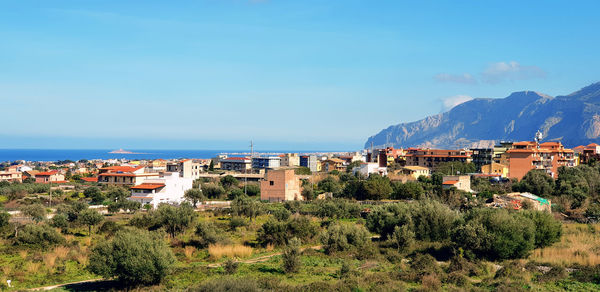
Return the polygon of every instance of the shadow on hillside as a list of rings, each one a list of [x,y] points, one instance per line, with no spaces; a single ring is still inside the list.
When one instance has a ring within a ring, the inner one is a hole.
[[[69,284],[62,287],[64,290],[71,291],[101,291],[120,290],[124,290],[127,288],[117,281],[105,280],[103,281],[87,282],[85,283]]]

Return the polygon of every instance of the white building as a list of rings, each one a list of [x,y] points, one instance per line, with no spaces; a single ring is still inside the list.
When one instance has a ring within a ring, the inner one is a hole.
[[[364,177],[368,177],[369,175],[374,173],[383,176],[387,176],[387,168],[385,167],[380,167],[378,163],[362,163],[360,166],[356,167],[352,170],[354,174],[359,173]]]
[[[139,185],[131,187],[131,195],[128,199],[140,202],[142,205],[149,204],[155,209],[160,203],[175,204],[181,204],[184,200],[184,192],[192,188],[194,179],[181,177],[178,172],[168,172],[166,173],[162,173],[158,179],[148,179]]]

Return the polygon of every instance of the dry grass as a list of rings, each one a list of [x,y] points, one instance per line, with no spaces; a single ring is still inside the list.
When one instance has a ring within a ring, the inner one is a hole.
[[[195,253],[197,249],[195,247],[191,246],[186,246],[183,251],[185,256],[187,259],[191,259],[192,258],[194,253]]]
[[[69,248],[63,246],[59,246],[55,248],[52,253],[59,259],[63,259],[67,258],[68,254],[69,254],[70,250]]]
[[[266,250],[266,251],[270,252],[274,250],[274,245],[270,243],[268,245],[267,243]]]
[[[27,265],[26,270],[27,272],[31,274],[37,273],[38,272],[40,268],[42,263],[40,262],[31,262]]]
[[[227,257],[232,258],[237,257],[242,258],[250,256],[252,253],[252,248],[247,246],[237,244],[233,245],[223,245],[218,244],[214,245],[210,245],[208,249],[210,256],[214,259],[218,259],[223,257]]]
[[[82,240],[82,244],[85,246],[90,246],[92,241],[91,237],[87,237]]]
[[[25,260],[26,259],[28,255],[28,251],[26,250],[20,250],[18,253],[21,258],[21,259]]]
[[[583,224],[570,223],[563,225],[563,236],[560,242],[548,247],[541,249],[536,249],[530,257],[530,259],[540,262],[564,265],[576,264],[589,265],[596,265],[600,264],[600,224],[589,225]]]
[[[50,253],[43,256],[43,261],[47,268],[53,268],[55,265],[57,258],[57,257],[54,253]]]
[[[84,254],[79,254],[75,256],[75,260],[81,265],[85,266],[87,265],[89,261],[88,257]]]
[[[12,271],[12,267],[7,265],[3,266],[0,269],[2,271],[2,275],[10,275]]]

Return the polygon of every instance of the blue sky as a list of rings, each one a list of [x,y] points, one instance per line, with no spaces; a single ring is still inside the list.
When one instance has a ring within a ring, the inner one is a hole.
[[[367,137],[390,125],[419,119],[445,110],[459,102],[480,97],[504,97],[515,91],[534,90],[555,96],[567,94],[599,80],[600,60],[597,55],[600,1],[337,1],[220,0],[202,1],[36,1],[0,1],[0,106],[5,127],[0,127],[0,148],[245,149],[252,138],[259,149],[347,150],[360,149]]]

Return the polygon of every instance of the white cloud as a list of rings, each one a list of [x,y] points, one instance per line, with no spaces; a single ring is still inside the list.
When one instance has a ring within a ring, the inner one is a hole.
[[[522,65],[515,61],[511,61],[509,62],[499,62],[490,64],[481,74],[483,82],[494,84],[499,83],[505,81],[510,81],[530,79],[537,78],[544,78],[547,73],[540,68],[536,66],[526,66]]]
[[[475,84],[478,82],[477,81],[472,75],[468,73],[458,74],[453,74],[441,73],[434,76],[434,79],[440,82],[458,83],[465,84]]]
[[[442,109],[444,112],[449,110],[455,107],[456,106],[468,101],[473,100],[473,97],[465,95],[455,95],[457,96],[445,97],[447,98],[442,98]]]

